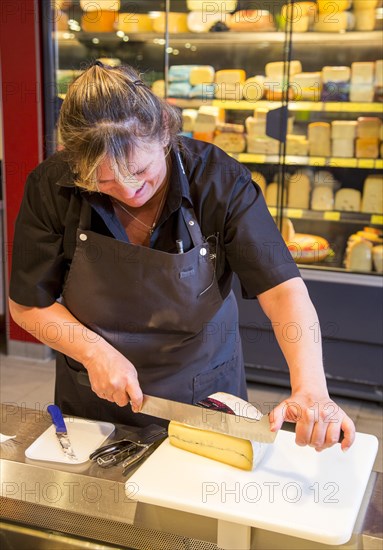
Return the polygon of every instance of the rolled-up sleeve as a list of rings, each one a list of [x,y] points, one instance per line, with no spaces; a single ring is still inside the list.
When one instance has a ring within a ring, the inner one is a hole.
[[[237,179],[229,204],[225,226],[225,242],[226,260],[229,264],[233,272],[237,274],[241,283],[243,298],[254,298],[258,295],[290,279],[301,276],[299,271],[268,209],[261,191],[257,184],[251,181],[251,176],[245,172]]]
[[[63,235],[58,226],[58,218],[54,216],[54,207],[42,184],[38,173],[32,171],[27,180],[24,195],[15,226],[15,233],[12,252],[12,264],[9,294],[10,298],[20,304],[31,307],[48,307],[57,300],[61,293],[65,272],[65,266],[63,250]]]

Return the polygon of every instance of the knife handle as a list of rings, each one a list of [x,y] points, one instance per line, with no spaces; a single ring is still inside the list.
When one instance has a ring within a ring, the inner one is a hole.
[[[53,423],[56,428],[56,432],[67,432],[67,430],[65,422],[62,413],[60,409],[57,405],[50,405],[46,408],[51,417]]]

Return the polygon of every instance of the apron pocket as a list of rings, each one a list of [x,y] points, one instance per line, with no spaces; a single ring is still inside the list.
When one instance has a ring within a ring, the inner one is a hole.
[[[238,356],[234,356],[232,359],[220,364],[208,371],[205,371],[195,376],[193,380],[193,403],[196,403],[214,393],[220,391],[237,395],[240,388],[240,371],[239,373],[240,362]]]

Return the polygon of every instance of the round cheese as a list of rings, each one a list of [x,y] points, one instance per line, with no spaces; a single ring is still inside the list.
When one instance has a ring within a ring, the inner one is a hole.
[[[286,243],[292,256],[297,263],[313,263],[323,261],[329,254],[331,250],[328,241],[321,236],[306,234],[296,233],[293,240]]]

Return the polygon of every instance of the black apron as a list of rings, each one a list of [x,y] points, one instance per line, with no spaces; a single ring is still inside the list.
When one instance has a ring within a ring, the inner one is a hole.
[[[185,253],[171,254],[155,249],[121,241],[90,231],[91,205],[83,198],[75,252],[63,292],[63,303],[76,319],[107,341],[132,362],[137,370],[141,389],[145,393],[188,403],[194,403],[217,391],[224,391],[246,398],[247,394],[239,330],[237,302],[232,291],[223,301],[215,274],[214,258],[207,241],[203,236],[193,208],[181,206],[181,211],[189,231],[193,247]],[[145,425],[153,421],[149,416],[132,413],[130,406],[122,407],[98,397],[81,379],[86,380],[86,372],[83,366],[69,357],[57,354],[55,400],[66,414],[133,425]]]

